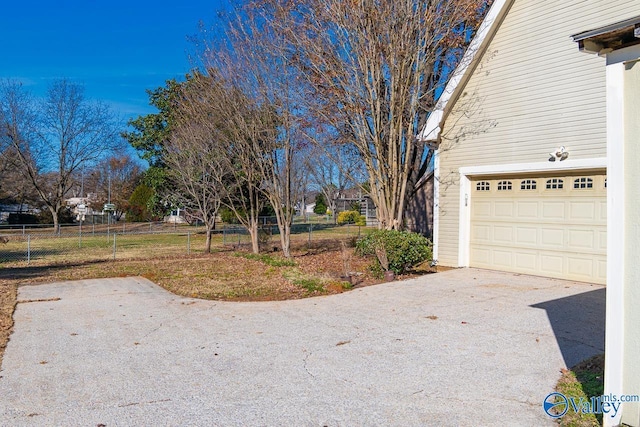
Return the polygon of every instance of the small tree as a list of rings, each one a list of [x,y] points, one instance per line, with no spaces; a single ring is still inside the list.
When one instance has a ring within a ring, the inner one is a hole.
[[[128,202],[127,216],[132,222],[143,221],[149,221],[153,219],[152,211],[149,207],[150,202],[153,200],[154,190],[150,187],[144,184],[139,184],[133,192]]]
[[[314,212],[315,213],[319,215],[323,215],[327,213],[327,207],[328,209],[324,195],[322,193],[318,193],[315,198],[315,206],[313,210]]]
[[[183,120],[179,120],[171,138],[165,148],[166,152],[165,159],[168,170],[168,175],[172,184],[174,198],[182,205],[191,209],[193,216],[203,222],[206,228],[206,234],[205,253],[210,253],[212,232],[215,227],[216,217],[221,204],[221,198],[220,183],[226,179],[227,171],[218,146],[213,139],[215,136],[207,130],[207,127],[192,118],[191,104],[185,102],[181,107],[184,111]]]

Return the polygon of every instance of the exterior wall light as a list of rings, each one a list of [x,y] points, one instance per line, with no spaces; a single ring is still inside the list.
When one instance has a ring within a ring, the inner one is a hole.
[[[569,157],[569,153],[565,148],[564,146],[561,146],[549,154],[549,162],[553,162],[557,160],[561,161],[565,160]]]

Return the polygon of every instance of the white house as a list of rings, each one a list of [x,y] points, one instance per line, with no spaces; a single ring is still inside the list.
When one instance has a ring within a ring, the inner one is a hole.
[[[640,394],[640,265],[637,261],[640,241],[640,105],[640,0],[496,0],[420,136],[436,148],[434,195],[434,257],[440,265],[484,268],[607,284],[606,355],[605,394]],[[624,403],[616,418],[605,417],[605,424],[640,426],[640,403]]]

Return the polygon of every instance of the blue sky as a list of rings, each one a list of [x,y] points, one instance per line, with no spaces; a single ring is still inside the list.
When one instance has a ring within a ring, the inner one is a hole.
[[[0,78],[19,79],[35,96],[43,96],[51,80],[64,77],[84,84],[87,97],[109,103],[124,123],[129,118],[152,112],[145,89],[153,89],[164,84],[166,79],[182,77],[190,68],[189,52],[193,52],[195,47],[188,39],[198,34],[199,20],[215,31],[220,28],[219,14],[229,8],[229,0],[190,0],[186,1],[146,0],[9,0],[3,3],[0,16]]]

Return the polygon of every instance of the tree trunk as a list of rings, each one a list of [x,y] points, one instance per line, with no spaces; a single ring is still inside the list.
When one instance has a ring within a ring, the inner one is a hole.
[[[290,247],[290,242],[291,228],[290,224],[286,223],[281,226],[279,225],[280,236],[280,240],[284,257],[288,259],[291,258]]]
[[[248,229],[251,239],[252,251],[254,254],[258,254],[260,249],[259,247],[258,224],[257,220],[251,222],[249,229],[248,227]]]
[[[58,216],[58,212],[54,207],[50,206],[48,206],[48,208],[52,215],[53,221],[54,230],[54,234],[59,234],[60,232],[60,226]]]
[[[212,228],[213,227],[207,226],[206,235],[206,239],[204,253],[206,254],[210,254],[211,250],[211,246]]]

